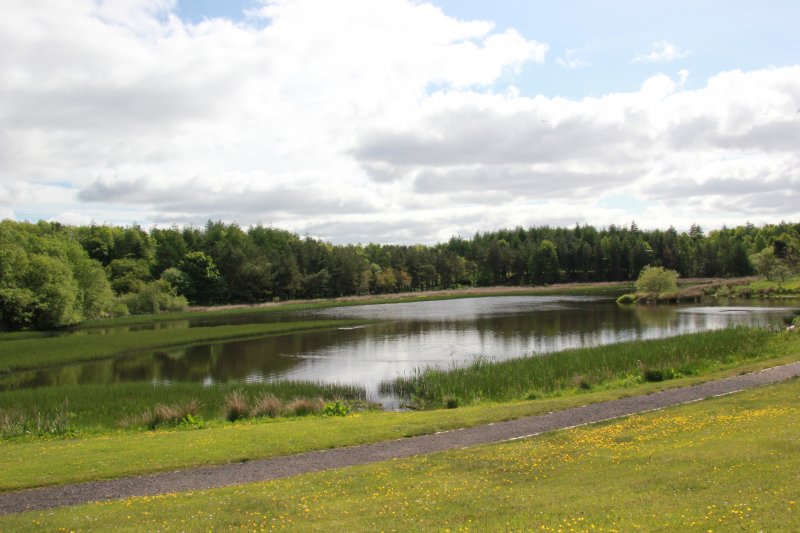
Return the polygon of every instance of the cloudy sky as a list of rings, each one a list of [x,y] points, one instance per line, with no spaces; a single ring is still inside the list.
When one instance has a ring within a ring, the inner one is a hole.
[[[735,225],[800,219],[800,6],[796,0],[642,0],[575,0],[568,2],[528,0],[217,0],[1,0],[0,25],[0,218],[58,221],[75,224],[203,225],[207,220],[269,224],[334,242],[432,243],[487,230],[520,225],[637,224],[644,228]]]

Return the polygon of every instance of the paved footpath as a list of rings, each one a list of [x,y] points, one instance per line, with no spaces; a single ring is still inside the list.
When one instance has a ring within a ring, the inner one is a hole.
[[[139,496],[198,490],[276,479],[306,473],[371,463],[435,452],[534,436],[542,433],[621,417],[727,394],[764,385],[781,382],[800,375],[800,361],[752,373],[693,386],[605,402],[503,422],[372,444],[340,448],[245,462],[69,485],[0,493],[0,514],[6,514]]]

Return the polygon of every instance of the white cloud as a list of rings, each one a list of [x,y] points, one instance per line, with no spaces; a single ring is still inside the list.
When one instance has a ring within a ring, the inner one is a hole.
[[[653,43],[653,45],[649,53],[636,55],[633,61],[636,62],[668,62],[687,57],[689,52],[682,50],[679,46],[664,40]]]
[[[429,4],[398,0],[286,0],[267,2],[242,24],[215,18],[193,25],[176,18],[170,0],[114,1],[77,0],[49,5],[21,0],[9,0],[0,22],[0,108],[0,216],[38,216],[76,222],[202,223],[209,218],[249,223],[266,222],[338,241],[430,242],[502,226],[522,224],[629,223],[632,216],[623,209],[601,207],[599,198],[624,191],[648,202],[647,222],[665,227],[680,220],[727,223],[796,217],[788,191],[798,186],[796,94],[800,94],[800,67],[721,73],[700,90],[683,90],[687,74],[651,76],[638,90],[578,100],[523,96],[519,90],[502,86],[523,69],[537,69],[548,47],[511,29],[497,32],[489,21],[456,21]]]
[[[546,200],[563,211],[596,223],[608,223],[614,211],[590,207],[595,199],[616,190],[631,190],[651,205],[647,221],[664,227],[687,220],[716,220],[715,226],[753,220],[766,213],[774,220],[796,217],[794,190],[800,190],[800,176],[796,172],[800,159],[792,140],[800,137],[800,121],[791,115],[792,97],[800,88],[800,67],[723,73],[711,79],[706,87],[693,91],[679,91],[680,85],[663,74],[646,79],[639,91],[573,101],[561,99],[508,97],[475,93],[445,94],[430,98],[416,123],[404,131],[397,128],[368,132],[355,153],[368,173],[380,168],[379,179],[404,183],[419,196],[437,196],[446,203],[504,205],[506,210],[514,210],[514,199]],[[551,221],[542,218],[543,209],[523,209],[530,223]],[[681,214],[686,206],[685,218],[670,221],[670,212]],[[786,114],[778,118],[765,112],[782,108]],[[549,216],[558,216],[558,208],[552,209]]]
[[[568,69],[574,69],[583,67],[588,66],[588,63],[578,55],[580,51],[572,49],[567,49],[562,57],[557,58],[556,63],[561,66]]]

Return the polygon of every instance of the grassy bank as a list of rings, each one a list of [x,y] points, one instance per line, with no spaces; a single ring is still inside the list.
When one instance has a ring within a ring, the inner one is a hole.
[[[517,441],[223,489],[141,498],[0,517],[0,530],[53,530],[58,528],[105,531],[214,529],[374,531],[469,530],[492,531],[526,530],[549,531],[791,531],[800,529],[800,445],[799,407],[800,382],[795,381],[666,410]]]
[[[484,402],[478,405],[456,409],[407,412],[367,412],[343,417],[312,417],[299,419],[251,420],[231,424],[220,422],[201,430],[126,431],[75,439],[17,441],[0,441],[0,491],[105,478],[298,453],[306,451],[381,441],[506,420],[675,387],[688,385],[797,360],[800,356],[800,335],[775,334],[776,340],[770,343],[779,357],[744,365],[734,365],[723,371],[661,382],[635,382],[623,387],[584,391],[573,387],[559,396],[530,401],[503,403]]]
[[[13,337],[0,343],[0,375],[13,371],[48,367],[70,363],[111,357],[130,352],[229,340],[236,340],[358,325],[367,322],[351,320],[319,320],[262,324],[237,325],[197,328],[164,329],[118,332],[111,334],[79,335],[52,337]]]
[[[782,282],[759,279],[748,284],[732,288],[730,292],[731,296],[750,297],[789,298],[800,298],[800,276],[795,276]]]
[[[469,404],[487,400],[504,401],[536,398],[577,388],[586,389],[623,386],[643,381],[657,381],[701,374],[717,369],[775,357],[793,351],[800,351],[800,336],[771,333],[767,330],[740,327],[655,340],[636,341],[590,348],[571,350],[498,362],[482,359],[446,370],[431,368],[421,369],[411,376],[401,377],[385,385],[384,389],[406,397],[411,404],[420,407],[436,407]]]
[[[729,298],[754,299],[800,299],[800,276],[795,276],[782,282],[753,277],[728,280],[715,280],[706,284],[695,284],[683,287],[679,291],[673,298],[666,301],[694,301],[704,298],[724,299]]]
[[[143,415],[158,405],[183,406],[193,403],[196,407],[192,415],[203,426],[220,422],[227,417],[226,400],[232,393],[239,391],[250,407],[259,397],[272,396],[286,404],[300,398],[331,400],[339,399],[362,403],[366,401],[366,390],[361,386],[292,381],[282,381],[273,383],[241,384],[217,384],[208,386],[198,383],[175,383],[167,385],[156,385],[138,382],[107,385],[85,385],[53,386],[0,392],[0,437],[47,435],[108,432],[124,427],[145,428],[148,424]],[[3,424],[4,414],[8,424]]]

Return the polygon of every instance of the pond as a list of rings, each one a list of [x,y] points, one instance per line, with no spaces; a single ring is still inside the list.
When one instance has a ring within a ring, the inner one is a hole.
[[[219,382],[256,382],[282,380],[308,380],[366,385],[370,398],[390,405],[393,399],[379,396],[378,389],[380,382],[432,365],[443,367],[467,363],[479,356],[497,360],[636,339],[649,339],[720,328],[736,324],[777,326],[792,308],[768,302],[758,304],[714,306],[678,305],[621,307],[608,297],[564,296],[499,296],[477,298],[332,308],[292,313],[266,313],[215,318],[215,324],[331,318],[368,319],[378,321],[370,325],[147,352],[101,361],[21,373],[14,378],[15,387],[30,387],[63,384],[113,383],[129,381],[160,383],[187,381],[211,384]],[[164,323],[159,327],[187,327],[200,325],[184,320]]]

